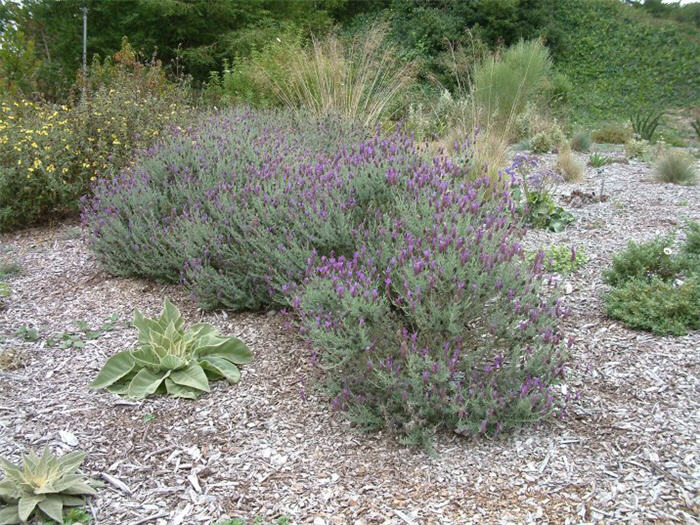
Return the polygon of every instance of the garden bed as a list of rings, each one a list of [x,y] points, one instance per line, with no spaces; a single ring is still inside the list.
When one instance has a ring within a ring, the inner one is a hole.
[[[470,441],[448,434],[438,435],[435,458],[417,448],[402,447],[390,434],[359,434],[312,389],[310,353],[280,313],[256,314],[201,313],[183,288],[134,279],[112,278],[100,269],[82,241],[75,223],[1,236],[0,257],[20,264],[23,273],[8,280],[13,292],[0,316],[0,352],[12,351],[14,365],[0,371],[0,455],[16,461],[21,452],[46,445],[89,452],[83,471],[106,482],[89,509],[101,523],[212,523],[220,519],[289,516],[293,523],[436,523],[630,521],[690,522],[700,513],[697,446],[700,335],[661,337],[630,330],[603,316],[601,271],[629,240],[643,241],[683,225],[683,219],[700,220],[700,188],[653,183],[649,165],[634,162],[587,170],[587,182],[560,186],[559,195],[570,195],[572,190],[599,193],[602,183],[609,200],[570,210],[577,220],[562,233],[531,231],[526,239],[529,249],[559,243],[574,245],[588,256],[587,264],[565,280],[566,303],[573,310],[564,327],[576,338],[567,388],[582,395],[570,404],[568,418],[493,439]],[[158,313],[165,296],[177,303],[189,321],[206,321],[248,343],[254,355],[253,364],[244,367],[241,382],[233,388],[222,382],[197,401],[158,397],[135,403],[87,387],[107,357],[135,342],[135,330],[125,326],[136,307],[148,316]],[[47,338],[66,333],[75,335],[85,346],[46,345]],[[22,325],[38,328],[39,341],[26,342],[16,335]],[[82,336],[74,322],[83,320],[98,333],[93,340]],[[99,329],[114,314],[118,315],[114,330]]]

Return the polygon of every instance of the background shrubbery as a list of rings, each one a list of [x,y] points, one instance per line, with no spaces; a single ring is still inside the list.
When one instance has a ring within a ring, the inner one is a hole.
[[[164,72],[158,63],[143,65],[138,60],[126,41],[115,61],[93,64],[88,96],[68,105],[55,105],[22,99],[2,102],[0,117],[0,231],[24,226],[51,219],[57,219],[77,212],[79,198],[88,191],[90,184],[98,178],[112,176],[129,161],[134,152],[157,141],[163,132],[186,121],[188,113],[186,91],[166,80]]]

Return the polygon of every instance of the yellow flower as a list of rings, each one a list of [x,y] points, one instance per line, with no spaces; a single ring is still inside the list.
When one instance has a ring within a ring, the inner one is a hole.
[[[119,145],[122,143],[119,140],[115,139],[114,139],[112,143],[115,145]]]

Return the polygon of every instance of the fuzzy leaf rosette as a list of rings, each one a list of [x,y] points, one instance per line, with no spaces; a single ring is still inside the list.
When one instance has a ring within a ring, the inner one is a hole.
[[[167,299],[160,317],[150,319],[144,317],[137,309],[133,324],[139,330],[138,341],[139,347],[120,352],[108,359],[91,386],[98,389],[105,388],[111,392],[133,398],[141,399],[153,394],[164,393],[176,397],[194,399],[203,393],[210,391],[209,380],[225,379],[232,384],[237,383],[241,377],[238,365],[249,363],[252,357],[250,350],[238,338],[221,336],[213,326],[203,323],[195,324],[185,329],[181,312]]]
[[[84,505],[83,497],[96,494],[95,487],[99,483],[85,478],[76,472],[86,456],[86,452],[76,451],[57,458],[46,447],[40,457],[33,452],[23,456],[21,469],[5,459],[0,457],[0,467],[5,477],[0,482],[0,525],[10,525],[28,522],[32,515],[37,515],[39,511],[53,520],[63,523],[63,507],[76,507]]]

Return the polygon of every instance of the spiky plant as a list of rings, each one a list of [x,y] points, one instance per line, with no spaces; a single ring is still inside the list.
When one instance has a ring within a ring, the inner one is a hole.
[[[664,113],[657,111],[650,111],[652,112],[644,113],[640,112],[633,115],[631,119],[632,126],[634,133],[644,140],[651,141],[658,126],[660,120]]]
[[[700,118],[696,117],[691,123],[692,128],[695,132],[697,138],[700,139]]]
[[[40,457],[33,452],[23,456],[21,469],[5,459],[0,457],[0,468],[4,473],[5,477],[0,483],[0,505],[0,525],[7,525],[25,523],[32,517],[42,513],[58,523],[63,523],[63,507],[75,507],[84,505],[83,496],[95,495],[97,482],[85,478],[77,472],[87,453],[79,451],[69,453],[61,457],[56,457],[45,447]]]
[[[108,359],[91,386],[95,388],[105,388],[114,393],[134,398],[143,398],[155,393],[166,393],[173,396],[194,399],[204,392],[209,392],[209,379],[227,379],[232,385],[240,379],[239,365],[249,363],[252,357],[250,350],[237,338],[220,336],[214,327],[205,323],[196,324],[185,330],[184,321],[178,309],[166,298],[163,311],[158,318],[147,319],[137,310],[135,314],[134,324],[139,331],[138,341],[141,347],[120,352]]]

